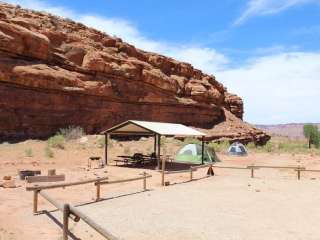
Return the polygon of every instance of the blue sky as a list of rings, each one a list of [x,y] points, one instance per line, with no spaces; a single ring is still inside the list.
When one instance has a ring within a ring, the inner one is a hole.
[[[226,0],[222,1],[196,0],[163,0],[159,1],[153,0],[102,0],[98,1],[34,0],[8,0],[7,2],[18,4],[24,7],[47,11],[61,16],[68,17],[92,27],[102,30],[109,34],[118,36],[142,49],[160,53],[191,63],[205,72],[213,75],[231,91],[241,96],[245,104],[245,120],[252,123],[269,124],[295,122],[320,122],[319,100],[320,94],[320,0]]]

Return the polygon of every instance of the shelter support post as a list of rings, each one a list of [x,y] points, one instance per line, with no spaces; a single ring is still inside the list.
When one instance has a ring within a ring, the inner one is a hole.
[[[204,136],[202,136],[202,158],[201,161],[202,159],[202,164],[204,164]]]
[[[154,138],[154,154],[158,153],[157,152],[157,136],[155,133]]]
[[[164,186],[165,186],[165,170],[166,156],[163,156],[162,161],[162,168],[161,177],[162,175],[161,181],[161,185]]]
[[[161,141],[161,137],[158,133],[157,135],[157,146],[158,144],[157,153],[157,169],[160,169],[160,149]]]
[[[109,134],[105,134],[105,160],[104,165],[107,165],[108,163],[108,142]]]

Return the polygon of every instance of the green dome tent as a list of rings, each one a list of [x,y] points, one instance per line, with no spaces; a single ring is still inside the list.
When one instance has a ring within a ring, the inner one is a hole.
[[[202,162],[202,149],[201,145],[197,144],[188,144],[181,148],[176,156],[175,160],[178,162],[190,163],[197,164],[201,164]],[[219,161],[213,149],[209,147],[205,146],[204,149],[204,162],[206,163]]]

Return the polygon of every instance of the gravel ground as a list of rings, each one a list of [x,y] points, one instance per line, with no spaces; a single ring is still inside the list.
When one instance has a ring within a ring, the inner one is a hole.
[[[304,180],[300,181],[284,179],[280,180],[258,179],[249,179],[245,177],[232,177],[215,177],[189,183],[181,184],[146,192],[113,199],[79,207],[83,211],[115,235],[122,239],[138,240],[149,239],[209,239],[230,240],[283,239],[294,240],[298,239],[319,240],[320,230],[316,223],[320,220],[320,208],[316,207],[320,201],[319,181]],[[83,232],[89,231],[82,223],[72,228],[77,236],[83,236]],[[88,235],[94,239],[100,238],[94,234]]]

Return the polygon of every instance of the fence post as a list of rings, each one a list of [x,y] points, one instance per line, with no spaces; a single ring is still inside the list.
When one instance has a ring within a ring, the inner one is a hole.
[[[146,172],[143,172],[143,177],[144,175],[143,182],[143,191],[146,191],[146,176],[147,176]]]
[[[299,181],[300,179],[300,173],[301,175],[300,171],[300,167],[299,167],[295,170],[297,170],[297,177]]]
[[[68,230],[69,220],[68,222],[70,212],[70,208],[69,204],[64,204],[63,207],[63,240],[68,240]]]
[[[165,186],[165,165],[166,159],[165,155],[162,159],[162,174],[161,185],[164,186]]]
[[[254,167],[252,165],[251,170],[251,178],[254,178]]]
[[[193,179],[193,169],[194,168],[190,167],[190,181],[194,180]]]
[[[100,199],[100,181],[97,181],[96,184],[96,201],[99,201]]]
[[[33,193],[34,191],[33,200],[33,213],[36,214],[38,210],[37,205],[38,207],[38,198],[39,190],[34,190]]]

